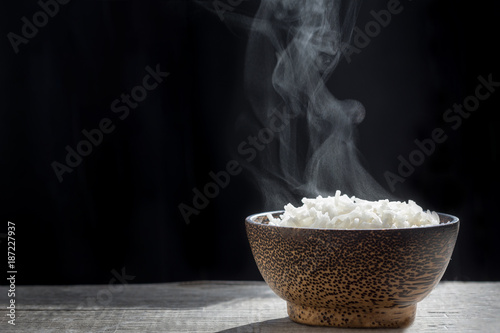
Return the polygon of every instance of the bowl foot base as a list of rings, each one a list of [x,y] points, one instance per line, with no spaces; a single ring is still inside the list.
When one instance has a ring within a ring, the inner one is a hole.
[[[290,319],[298,323],[317,326],[353,327],[390,328],[400,328],[410,326],[414,321],[416,310],[416,304],[403,307],[381,308],[361,308],[351,307],[325,308],[307,307],[287,302],[288,315]]]

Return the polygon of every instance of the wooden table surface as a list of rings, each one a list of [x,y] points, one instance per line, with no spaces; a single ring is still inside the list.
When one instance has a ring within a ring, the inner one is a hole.
[[[0,332],[222,332],[346,332],[351,333],[372,331],[367,329],[347,329],[312,327],[294,323],[287,318],[286,303],[275,295],[264,282],[201,281],[195,282],[152,284],[52,286],[16,286],[16,326],[9,324],[7,286],[0,287]],[[377,333],[390,332],[431,332],[439,331],[462,332],[500,332],[500,282],[441,282],[431,294],[418,305],[417,317],[413,325],[405,330],[373,330]]]

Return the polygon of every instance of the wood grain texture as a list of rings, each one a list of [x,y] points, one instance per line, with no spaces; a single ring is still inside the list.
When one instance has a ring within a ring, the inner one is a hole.
[[[0,332],[209,332],[339,332],[357,333],[370,331],[366,329],[347,329],[312,327],[297,324],[287,318],[286,303],[275,295],[264,282],[199,281],[199,282],[131,285],[27,286],[19,286],[16,291],[16,327],[7,323],[7,287],[0,287]],[[412,326],[404,330],[376,329],[376,333],[395,332],[434,332],[439,331],[462,332],[497,332],[500,328],[500,282],[441,282],[428,297],[418,304],[416,320]]]

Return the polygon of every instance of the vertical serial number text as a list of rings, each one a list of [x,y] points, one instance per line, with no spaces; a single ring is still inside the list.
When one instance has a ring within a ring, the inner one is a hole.
[[[9,283],[9,288],[7,292],[8,297],[9,301],[7,307],[8,312],[7,315],[10,319],[8,323],[15,326],[16,314],[15,298],[16,284],[16,277],[17,271],[16,266],[15,243],[15,223],[8,221],[7,244],[7,279]]]

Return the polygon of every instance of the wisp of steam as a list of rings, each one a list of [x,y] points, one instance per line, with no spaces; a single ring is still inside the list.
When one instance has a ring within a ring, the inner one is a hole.
[[[358,151],[355,146],[356,126],[365,118],[365,109],[358,100],[337,100],[330,92],[325,84],[341,59],[341,48],[350,41],[359,6],[359,1],[319,0],[262,0],[254,17],[250,22],[246,17],[234,15],[230,21],[250,28],[245,62],[245,84],[249,100],[261,128],[268,127],[270,119],[276,118],[276,112],[286,112],[290,119],[282,129],[274,134],[274,140],[259,153],[259,162],[253,161],[247,166],[253,173],[264,196],[266,209],[279,209],[289,202],[296,204],[301,198],[333,195],[337,189],[344,193],[371,200],[391,197],[368,173],[360,163]]]

